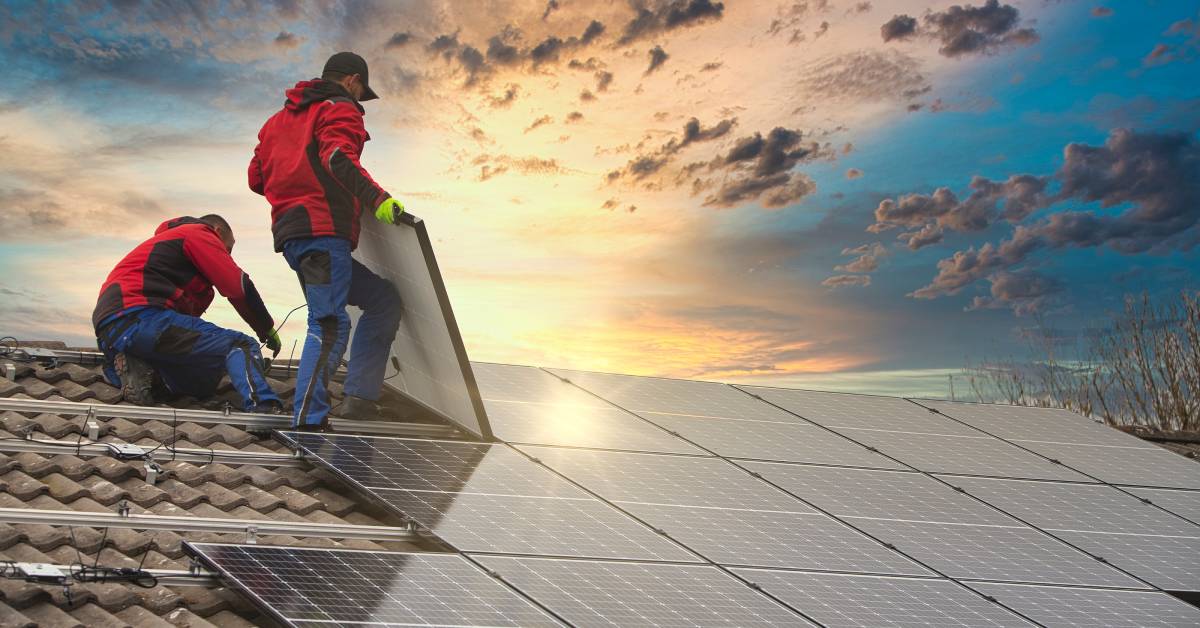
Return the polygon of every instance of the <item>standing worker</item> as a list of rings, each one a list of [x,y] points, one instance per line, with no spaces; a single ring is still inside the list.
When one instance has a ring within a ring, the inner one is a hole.
[[[249,276],[230,257],[235,241],[231,227],[221,216],[210,214],[200,218],[182,217],[166,221],[157,228],[155,235],[135,248],[116,265],[102,286],[93,316],[98,346],[105,356],[105,378],[122,389],[124,400],[140,405],[151,405],[169,393],[205,398],[213,394],[225,373],[242,399],[242,410],[275,413],[283,406],[265,378],[259,346],[250,336],[199,319],[214,299],[214,285],[266,345],[277,355],[281,344],[272,319]]]
[[[358,162],[368,136],[363,123],[364,110],[359,102],[379,98],[369,86],[367,63],[355,53],[339,52],[328,59],[320,79],[301,81],[287,91],[284,107],[262,126],[248,171],[249,188],[270,202],[275,250],[283,255],[300,280],[308,304],[308,330],[299,367],[295,398],[295,427],[302,431],[328,431],[330,408],[328,381],[336,370],[348,345],[350,325],[346,305],[358,306],[363,312],[354,335],[344,389],[347,396],[335,415],[356,420],[380,420],[379,400],[388,354],[401,318],[401,302],[396,287],[350,257],[358,242],[361,212],[364,208],[385,224],[394,224],[405,207],[381,188]]]

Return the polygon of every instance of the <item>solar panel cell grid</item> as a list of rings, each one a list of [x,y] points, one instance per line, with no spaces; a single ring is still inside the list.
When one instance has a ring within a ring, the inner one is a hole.
[[[895,546],[900,551],[952,578],[1139,588],[1144,586],[1136,580],[1046,535],[1028,527],[981,526],[865,519],[849,519],[851,524]]]
[[[729,457],[890,469],[904,468],[900,464],[851,441],[811,424],[796,422],[772,422],[705,418],[666,414],[649,414],[648,418],[658,425],[677,432],[682,436],[722,456]]]
[[[1127,490],[1141,498],[1148,499],[1160,507],[1200,525],[1200,491],[1133,488]]]
[[[622,407],[648,417],[653,413],[663,413],[739,419],[792,422],[799,420],[786,412],[760,402],[731,386],[717,383],[628,376],[555,369],[550,369],[553,373],[569,379],[576,384]]]
[[[476,560],[496,571],[506,580],[573,624],[584,626],[663,626],[667,627],[812,625],[793,612],[714,567],[655,564],[476,556]]]
[[[914,399],[922,406],[936,409],[944,414],[986,431],[1000,438],[1054,441],[1076,444],[1110,445],[1157,449],[1151,444],[1067,410],[995,404],[983,404],[921,399]]]
[[[373,623],[387,625],[442,626],[553,626],[560,625],[548,615],[458,555],[367,552],[262,546],[191,544],[192,549],[238,587],[259,599],[292,625]]]
[[[481,394],[485,400],[492,399],[515,401],[535,401],[548,404],[585,406],[602,408],[611,406],[607,402],[576,387],[563,381],[540,368],[502,364],[471,362]]]
[[[623,503],[622,508],[718,564],[906,575],[927,575],[931,572],[855,530],[823,514],[804,514]]]
[[[744,390],[760,396],[764,399],[800,416],[825,426],[955,435],[978,436],[978,431],[933,413],[926,409],[904,399],[786,389],[740,386]]]
[[[1157,487],[1200,489],[1200,464],[1161,448],[1094,446],[1022,441],[1013,441],[1044,456],[1055,459],[1072,468],[1110,483]]]
[[[1200,536],[1200,526],[1189,523],[1110,486],[1069,484],[976,478],[945,478],[950,482],[963,488],[968,492],[1036,526],[1050,530],[1104,531],[1108,532]]]
[[[557,499],[389,490],[378,490],[378,494],[391,505],[415,520],[458,549],[468,551],[699,562],[692,554],[661,538],[647,528],[600,501],[591,499]]]
[[[683,456],[674,456],[522,446],[522,450],[539,459],[551,468],[611,501],[796,512],[812,512],[811,508],[720,459]]]
[[[583,497],[584,493],[506,446],[464,442],[287,432],[282,435],[333,466],[366,489],[401,489],[539,496]]]
[[[512,443],[520,443],[653,452],[705,455],[704,451],[646,422],[641,418],[616,408],[562,406],[520,402],[485,400],[493,429],[499,438]]]
[[[753,569],[735,569],[736,573],[792,605],[802,609],[816,620],[831,628],[915,628],[933,626],[966,627],[1029,626],[1034,625],[1019,616],[955,583],[944,579],[904,578],[803,573]]]
[[[952,436],[844,428],[838,427],[836,431],[854,440],[876,448],[881,452],[922,471],[1003,477],[1081,481],[1092,481],[1087,477],[995,438],[980,434],[973,436]]]
[[[1053,534],[1096,555],[1125,570],[1165,590],[1178,591],[1200,591],[1200,538],[1192,537],[1157,536],[1130,534],[1089,533],[1055,531]]]
[[[756,472],[790,492],[837,516],[984,524],[1015,525],[1011,518],[920,473],[836,468],[766,463],[740,463],[743,467]]]
[[[971,583],[971,587],[993,597],[1046,626],[1070,626],[1096,628],[1180,628],[1200,625],[1200,610],[1166,594],[1153,592],[1121,591],[987,583]]]

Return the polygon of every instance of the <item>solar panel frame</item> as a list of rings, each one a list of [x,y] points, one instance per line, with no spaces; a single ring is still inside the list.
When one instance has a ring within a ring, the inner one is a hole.
[[[787,512],[815,512],[811,508],[769,484],[759,481],[721,458],[573,449],[522,445],[517,448],[605,499],[619,504],[628,502]]]
[[[904,469],[902,465],[819,426],[804,422],[782,422],[701,417],[660,413],[646,414],[647,419],[690,440],[723,457],[739,459],[749,459],[887,469]]]
[[[916,404],[901,398],[890,397],[738,385],[736,387],[812,422],[834,429],[841,428],[869,429],[945,435],[980,436],[980,431],[934,413]]]
[[[1147,534],[1200,536],[1200,527],[1144,502],[1111,486],[1092,484],[1071,484],[1000,479],[955,477],[944,479],[963,488],[970,494],[1042,529],[1126,533],[1133,531]]]
[[[932,572],[853,528],[821,513],[793,513],[630,503],[620,503],[622,508],[708,559],[720,565],[766,567],[897,575],[928,575]]]
[[[979,433],[972,436],[931,434],[836,427],[835,431],[857,441],[876,448],[882,453],[905,463],[914,468],[927,472],[1088,482],[1092,479],[1064,466],[1055,464],[1035,454],[1030,453],[1003,440]]]
[[[978,524],[1013,525],[1014,520],[991,507],[956,491],[936,480],[918,472],[857,469],[758,462],[738,462],[740,466],[760,474],[766,479],[819,508],[836,516]]]
[[[384,385],[412,399],[427,409],[485,440],[494,439],[488,420],[424,221],[410,213],[404,213],[396,225],[385,225],[371,221],[363,221],[354,257],[372,271],[392,282],[399,292],[403,305],[403,316],[388,355],[402,366],[397,374],[384,380]],[[356,327],[361,313],[356,307],[350,310],[352,325]]]
[[[949,577],[960,580],[983,580],[1133,588],[1148,588],[1137,580],[1044,533],[1027,526],[971,525],[861,518],[846,518],[848,523],[894,546],[901,552]]]
[[[375,625],[425,625],[562,626],[559,621],[458,554],[383,552],[357,550],[221,544],[185,542],[186,550],[286,626],[345,624],[383,620]],[[364,602],[368,593],[379,606],[368,609]],[[271,584],[291,592],[284,594],[268,590]],[[378,579],[389,578],[388,587],[380,586]],[[392,594],[399,589],[403,596]]]
[[[831,628],[919,628],[931,626],[957,626],[969,628],[1036,625],[998,604],[948,579],[936,578],[901,578],[886,576],[814,573],[760,569],[736,568],[734,572],[795,607],[802,609],[816,620]]]
[[[1200,625],[1200,610],[1176,598],[1161,592],[1131,591],[980,582],[967,584],[972,588],[995,598],[1025,615],[1047,626],[1073,626],[1103,628],[1180,628]]]
[[[540,603],[575,625],[608,626],[652,625],[665,627],[813,625],[788,608],[717,568],[709,565],[678,565],[630,562],[483,556],[473,558]]]

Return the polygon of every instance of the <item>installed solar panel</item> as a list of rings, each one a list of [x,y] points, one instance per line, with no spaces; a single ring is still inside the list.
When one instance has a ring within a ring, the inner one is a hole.
[[[797,614],[714,567],[620,562],[476,556],[477,560],[522,591],[573,624],[587,626],[664,626],[668,627],[812,625]]]
[[[980,432],[939,415],[906,400],[897,398],[746,386],[738,386],[743,389],[802,417],[828,427],[841,427],[952,435],[979,436]]]
[[[581,485],[611,501],[792,512],[813,512],[810,508],[767,484],[759,481],[725,461],[709,457],[678,456],[521,446],[522,450]]]
[[[915,628],[933,626],[979,627],[1012,626],[1029,626],[1034,624],[947,579],[901,578],[836,574],[820,574],[754,569],[734,569],[737,574],[761,586],[768,592],[810,615],[814,619],[831,628]]]
[[[1054,535],[1100,557],[1121,568],[1165,590],[1200,592],[1200,541],[1198,537],[1053,531]]]
[[[982,404],[920,399],[915,399],[921,406],[936,409],[946,415],[986,431],[1001,438],[1018,440],[1051,441],[1080,444],[1126,446],[1158,449],[1153,445],[1064,409],[1042,408],[995,404]]]
[[[1036,526],[1050,530],[1065,530],[1193,536],[1200,536],[1200,526],[1195,525],[1111,487],[1103,485],[1087,485],[978,478],[945,478],[950,482],[965,489],[970,493]]]
[[[1081,481],[1091,481],[1087,477],[1001,440],[979,433],[974,436],[956,436],[860,429],[837,427],[837,432],[857,441],[876,448],[881,452],[922,471],[976,475]]]
[[[374,494],[461,551],[694,562],[700,562],[696,557],[603,502],[590,498],[574,499],[457,493],[375,490]]]
[[[375,552],[263,546],[186,543],[190,552],[211,568],[219,571],[224,579],[246,593],[278,619],[292,626],[370,623],[374,625],[443,626],[560,626],[552,617],[457,554]]]
[[[358,247],[353,256],[377,274],[390,280],[399,292],[403,303],[403,317],[390,351],[391,359],[400,362],[400,371],[385,380],[384,385],[404,393],[472,433],[487,439],[492,437],[485,410],[479,396],[467,356],[424,223],[420,218],[405,213],[398,225],[385,225],[372,221],[363,221]],[[352,322],[356,325],[360,311],[351,307]]]
[[[891,469],[904,468],[900,464],[851,441],[811,424],[800,422],[770,422],[726,419],[655,413],[646,415],[648,419],[722,456],[737,458],[757,459]]]
[[[881,471],[767,463],[740,463],[746,468],[756,472],[792,493],[837,516],[980,524],[1015,525],[1011,518],[922,474],[913,472]]]
[[[1168,450],[1160,448],[1099,446],[1023,441],[1013,441],[1018,444],[1049,458],[1055,459],[1072,468],[1110,483],[1143,486],[1200,489],[1200,465]]]
[[[583,497],[579,490],[505,445],[451,441],[360,436],[352,435],[285,432],[280,435],[303,450],[306,454],[326,462],[366,489],[400,489],[513,495]]]
[[[1136,588],[1144,586],[1134,579],[1045,534],[1026,526],[987,526],[856,518],[847,520],[853,525],[894,546],[900,551],[952,578]]]
[[[556,369],[548,370],[626,409],[648,417],[653,413],[662,413],[710,417],[772,421],[797,421],[796,417],[771,406],[760,402],[731,386],[719,383],[630,376]]]
[[[288,432],[280,436],[302,449],[305,457],[334,471],[348,482],[377,496],[384,504],[413,519],[459,550],[660,560],[695,561],[694,556],[504,445],[457,442]]]
[[[1141,498],[1148,499],[1160,507],[1200,525],[1200,492],[1179,490],[1134,488],[1127,490]]]
[[[986,583],[971,583],[971,587],[995,598],[1006,605],[1047,626],[1072,626],[1102,628],[1148,628],[1193,627],[1200,624],[1200,610],[1167,594],[1152,592],[1107,590]]]
[[[540,369],[529,367],[482,363],[473,363],[476,378],[495,434],[508,442],[675,453],[704,454],[701,450],[626,411],[619,409]]]
[[[718,564],[886,574],[919,575],[932,573],[919,565],[850,527],[820,513],[805,514],[729,509],[621,503],[622,508]]]

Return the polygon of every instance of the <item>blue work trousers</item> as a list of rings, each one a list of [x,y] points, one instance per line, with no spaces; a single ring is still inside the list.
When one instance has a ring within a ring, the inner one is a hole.
[[[153,367],[169,391],[174,394],[205,398],[214,394],[222,376],[227,373],[233,386],[242,398],[242,411],[253,411],[263,402],[280,401],[266,380],[259,343],[246,334],[223,328],[199,318],[167,309],[152,307],[139,307],[110,318],[100,326],[98,341],[110,364],[115,353],[123,353],[140,358]],[[109,365],[105,370],[106,377],[114,384],[121,385],[116,373]]]
[[[291,240],[284,244],[284,257],[300,279],[308,305],[308,329],[299,367],[295,398],[295,424],[319,425],[325,421],[330,411],[328,383],[340,363],[349,341],[350,321],[346,306],[351,305],[362,309],[350,348],[351,352],[344,388],[345,394],[371,400],[379,399],[390,349],[401,318],[401,300],[395,287],[352,258],[350,241],[335,236]]]

